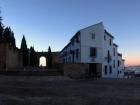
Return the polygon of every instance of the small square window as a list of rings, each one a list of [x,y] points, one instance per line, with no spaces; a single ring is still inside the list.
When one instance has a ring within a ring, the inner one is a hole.
[[[95,34],[93,32],[91,35],[92,39],[95,39]]]

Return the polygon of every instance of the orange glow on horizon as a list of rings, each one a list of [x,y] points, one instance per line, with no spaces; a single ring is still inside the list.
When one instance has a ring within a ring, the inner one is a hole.
[[[140,57],[133,55],[134,56],[130,55],[132,56],[127,57],[129,56],[124,57],[125,59],[125,63],[124,61],[125,67],[132,66],[136,66],[140,65],[140,58],[139,60]]]

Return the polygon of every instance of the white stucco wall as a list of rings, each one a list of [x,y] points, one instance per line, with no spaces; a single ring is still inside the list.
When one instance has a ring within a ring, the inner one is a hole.
[[[124,67],[124,63],[121,56],[118,56],[118,61],[120,61],[121,62],[119,66],[118,65],[118,70],[119,74],[118,72],[118,78],[123,78],[124,73],[123,72]]]
[[[113,63],[113,59],[111,59],[110,63],[107,62],[107,60],[105,60],[105,57],[109,56],[108,55],[108,50],[109,50],[111,58],[114,58],[113,57],[113,46],[114,48],[113,42],[113,38],[108,35],[104,33],[104,35],[102,36],[106,35],[104,36],[106,36],[106,40],[104,40],[104,37],[103,37],[102,41],[103,41],[103,59],[104,63],[103,61],[102,71],[103,69],[102,76],[105,77],[113,77],[113,75],[112,75],[114,70]],[[105,74],[104,70],[104,66],[107,65],[108,66],[107,69],[107,74]],[[109,70],[109,66],[112,66],[112,73],[110,74]],[[111,46],[110,43],[110,38],[111,40]]]
[[[81,62],[92,63],[102,63],[102,33],[103,29],[102,31],[103,24],[101,23],[93,26],[91,26],[90,27],[80,30],[81,34]],[[92,57],[91,59],[90,54],[90,48],[93,47],[97,48],[97,57],[95,58],[95,62],[91,62]],[[95,35],[95,39],[92,39],[91,34],[92,33],[96,34]]]
[[[73,50],[75,51],[74,58],[74,62],[77,63],[81,62],[84,63],[101,63],[102,65],[102,77],[109,78],[122,78],[123,76],[123,71],[120,73],[118,75],[118,71],[119,69],[119,73],[124,67],[124,62],[120,56],[118,56],[118,45],[117,47],[114,43],[113,45],[113,37],[104,32],[104,30],[105,30],[102,22],[100,23],[95,25],[79,30],[80,31],[80,35],[78,36],[79,42],[80,43],[76,43],[76,41],[74,41],[74,46],[72,46],[72,43],[65,49],[59,54],[62,55],[64,51],[65,53],[67,48],[67,52],[71,50]],[[97,50],[97,56],[95,57],[95,61],[92,61],[92,58],[90,56],[90,48],[96,48]],[[67,58],[67,62],[72,62],[72,54],[68,54],[68,55],[64,57],[66,62],[66,58]],[[107,59],[104,58],[107,57],[108,53],[108,49],[110,52],[111,60],[108,64]],[[79,54],[78,60],[76,57],[76,49],[79,49]],[[107,74],[105,74],[104,69],[105,64],[107,67]],[[91,33],[94,33],[95,35],[95,39],[92,39]],[[109,66],[112,66],[112,72],[110,75],[110,71]],[[119,67],[118,66],[118,60],[122,62],[121,63]],[[104,40],[104,35],[106,36],[106,40]],[[71,61],[69,61],[69,56],[71,57]],[[115,57],[114,54],[114,47],[115,49]],[[60,62],[62,62],[62,58],[61,57]],[[111,40],[111,47],[110,44],[110,38]],[[115,68],[114,65],[114,59],[115,61]]]

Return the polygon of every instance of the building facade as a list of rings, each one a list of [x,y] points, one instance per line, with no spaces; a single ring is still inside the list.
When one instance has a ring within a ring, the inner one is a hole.
[[[65,63],[69,62],[78,63],[85,63],[89,64],[89,72],[93,72],[92,73],[97,75],[98,71],[102,78],[103,77],[117,78],[121,78],[121,74],[123,69],[124,69],[124,61],[122,58],[122,54],[118,53],[118,45],[114,43],[113,42],[114,38],[110,33],[106,31],[102,22],[85,28],[80,30],[71,38],[69,43],[61,50],[59,59],[60,63]],[[97,71],[97,68],[101,68],[101,70]]]

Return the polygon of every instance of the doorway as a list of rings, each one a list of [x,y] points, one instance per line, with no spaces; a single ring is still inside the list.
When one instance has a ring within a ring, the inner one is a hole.
[[[93,74],[97,74],[97,63],[90,63],[89,66],[89,72]]]
[[[41,58],[40,56],[39,62],[39,66],[47,66],[46,63],[46,58],[42,56]]]

